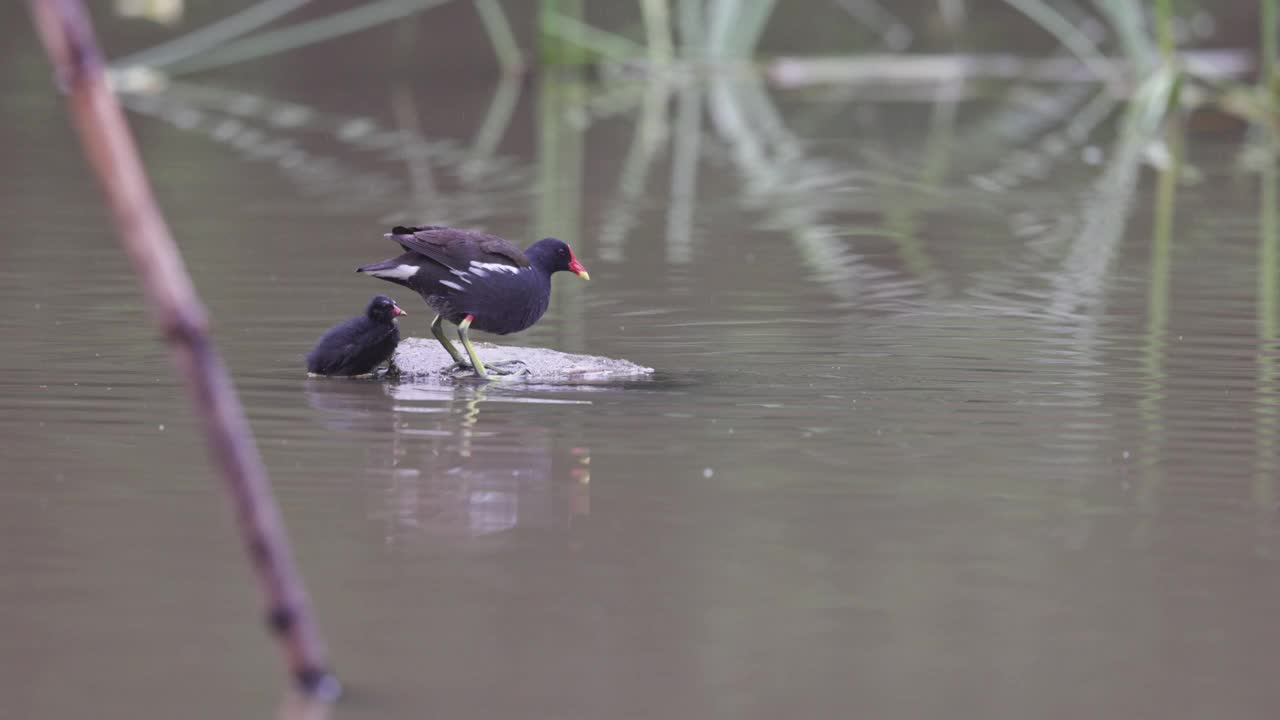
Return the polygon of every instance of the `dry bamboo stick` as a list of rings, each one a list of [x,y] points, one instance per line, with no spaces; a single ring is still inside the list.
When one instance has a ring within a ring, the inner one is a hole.
[[[38,30],[64,92],[68,94],[70,112],[87,157],[106,195],[122,244],[140,280],[155,321],[163,333],[201,419],[208,446],[231,496],[242,537],[267,600],[269,625],[279,639],[290,671],[304,696],[327,702],[337,697],[339,685],[330,672],[326,651],[300,574],[296,566],[266,472],[232,382],[209,334],[208,319],[157,205],[120,105],[111,90],[90,20],[80,0],[31,0],[30,6]]]

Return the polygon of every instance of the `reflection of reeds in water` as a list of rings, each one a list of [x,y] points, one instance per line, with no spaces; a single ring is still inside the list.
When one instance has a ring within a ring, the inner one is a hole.
[[[543,0],[539,5],[540,50],[544,59],[573,64],[600,58],[650,58],[654,74],[667,75],[660,67],[670,61],[723,63],[751,58],[767,23],[778,7],[773,1],[745,2],[738,0],[680,0],[674,14],[667,0],[644,0],[640,3],[645,25],[644,44],[585,23],[583,0]],[[376,25],[437,6],[437,0],[388,0],[253,35],[263,25],[292,11],[297,0],[268,0],[163,46],[123,59],[118,66],[145,66],[179,70],[228,64],[283,51]],[[967,130],[957,130],[959,158],[966,152],[1010,158],[1005,164],[977,178],[988,188],[1009,188],[1022,172],[1042,176],[1049,164],[1088,134],[1088,127],[1107,115],[1111,94],[1081,82],[1044,93],[1028,84],[1018,86],[1004,104],[1005,118],[969,123],[970,128],[996,128],[1001,134],[993,143],[979,142]],[[1103,24],[1073,3],[1046,3],[1041,0],[1006,0],[1061,42],[1063,49],[1048,60],[1070,59],[1093,71],[1093,78],[1109,79],[1117,73],[1118,62],[1100,57],[1098,47]],[[1146,67],[1152,42],[1146,37],[1141,8],[1130,0],[1108,0],[1098,5],[1135,67]],[[520,53],[500,3],[495,0],[476,0],[474,6],[492,42],[500,66],[510,69],[518,66]],[[875,0],[844,0],[837,4],[889,46],[901,46],[902,24]],[[510,111],[515,85],[502,84],[495,96],[493,109],[481,130],[486,144],[493,143],[492,120]],[[896,234],[904,239],[903,255],[915,270],[929,266],[919,247],[911,247],[910,220],[898,212]],[[1058,123],[1070,117],[1065,133],[1046,136],[1039,151],[1027,152],[1021,146],[1046,123]],[[1166,2],[1158,6],[1161,43],[1167,47],[1170,8]],[[952,29],[958,25],[956,9],[944,4],[940,9]],[[671,40],[672,22],[682,39],[680,57],[676,59]],[[616,257],[618,230],[609,227],[609,254]],[[416,187],[424,187],[420,162],[410,174]],[[892,67],[909,65],[913,56],[892,58]],[[1095,101],[1078,113],[1078,103],[1091,96]],[[407,158],[419,154],[414,145],[404,145]],[[629,172],[645,166],[646,162],[627,163]],[[927,158],[947,158],[947,153],[929,152]],[[686,227],[677,211],[673,227]],[[647,151],[633,154],[641,161],[653,155]],[[681,133],[678,144],[698,135]],[[866,56],[852,55],[848,61],[858,63]],[[1002,152],[1011,146],[1018,146],[1018,153]],[[397,117],[406,105],[397,100]],[[957,66],[974,65],[961,57]],[[1016,62],[1001,64],[1018,71]],[[674,180],[690,177],[683,170]],[[655,105],[646,99],[646,113]],[[1264,31],[1264,45],[1272,40]]]
[[[496,0],[475,0],[475,6],[484,24],[500,66],[509,75],[519,69],[523,62],[519,47],[501,4]]]
[[[1067,316],[1100,303],[1104,276],[1122,238],[1137,181],[1143,151],[1156,135],[1176,87],[1176,78],[1170,73],[1159,72],[1147,80],[1141,98],[1130,104],[1119,135],[1112,150],[1112,160],[1082,211],[1083,223],[1063,264],[1063,271],[1054,278],[1055,295],[1050,306],[1051,313]]]
[[[910,27],[893,14],[891,8],[874,0],[836,0],[836,4],[847,12],[850,16],[877,36],[886,49],[895,52],[903,51],[910,45],[913,35]],[[956,14],[949,9],[956,3],[944,0],[940,5],[940,9],[945,19],[952,20]]]
[[[695,208],[697,195],[697,181],[702,133],[703,103],[703,94],[700,88],[692,83],[686,83],[679,93],[678,98],[670,187],[671,197],[668,210],[666,259],[669,264],[681,265],[688,264],[692,259]]]
[[[809,162],[796,154],[796,143],[787,141],[773,108],[758,79],[751,76],[726,77],[717,75],[710,80],[708,92],[712,126],[732,150],[732,157],[743,178],[743,202],[766,213],[766,222],[791,234],[813,277],[842,299],[851,300],[856,297],[858,280],[868,276],[860,258],[848,250],[846,244],[828,223],[822,222],[821,190],[826,184],[837,185],[844,179],[827,163]]]
[[[1142,469],[1141,481],[1137,494],[1138,507],[1144,512],[1144,518],[1149,518],[1162,473],[1159,467],[1166,433],[1163,411],[1167,379],[1165,373],[1170,296],[1171,257],[1177,185],[1182,169],[1182,147],[1181,128],[1171,122],[1166,132],[1166,143],[1171,150],[1171,160],[1160,172],[1157,186],[1150,256],[1150,269],[1147,281],[1147,316],[1143,347],[1143,370],[1145,375],[1138,407],[1138,414],[1144,426],[1143,439],[1138,451],[1138,462]]]
[[[653,157],[666,138],[665,122],[672,85],[679,84],[666,238],[668,262],[686,264],[694,255],[696,180],[702,154],[702,107],[706,97],[714,125],[742,173],[746,205],[765,214],[767,225],[788,231],[814,278],[847,302],[879,297],[893,303],[912,295],[934,296],[928,250],[916,237],[917,215],[935,207],[930,195],[960,159],[956,172],[973,172],[965,157],[1008,157],[1009,161],[976,177],[986,191],[1010,189],[1039,176],[1069,149],[1086,141],[1112,107],[1113,95],[1088,84],[1067,84],[1032,96],[1030,88],[1008,95],[1001,115],[958,125],[955,98],[939,93],[915,188],[909,193],[888,173],[867,173],[830,157],[812,158],[786,125],[758,75],[717,73],[704,80],[662,72],[649,74],[639,93],[626,91],[643,102],[636,135],[624,166],[616,205],[604,223],[600,249],[602,258],[620,261]],[[391,105],[398,128],[383,128],[373,118],[325,113],[296,104],[191,85],[175,85],[159,96],[134,96],[134,106],[191,129],[202,129],[254,158],[275,161],[282,171],[337,210],[381,210],[383,221],[465,222],[491,218],[499,206],[523,192],[523,176],[512,163],[491,157],[517,99],[518,83],[509,80],[498,84],[490,110],[468,151],[451,141],[429,140],[418,124],[413,98],[403,89],[392,91]],[[593,100],[583,77],[551,73],[540,86],[538,100],[539,132],[537,234],[558,235],[581,248],[581,205],[585,118],[578,113]],[[1098,288],[1123,222],[1124,203],[1135,182],[1137,154],[1132,143],[1118,146],[1098,197],[1107,201],[1085,209],[1085,226],[1069,249],[1051,313],[1071,313]],[[675,18],[682,35],[682,58],[743,56],[753,50],[771,5],[681,1]],[[860,175],[881,186],[882,201],[868,207],[883,212],[885,228],[877,231],[897,244],[907,277],[867,266],[853,248],[852,233],[827,217],[832,209],[847,212],[859,210],[845,199],[833,204],[831,195]],[[317,131],[361,153],[335,158],[304,148],[301,138]],[[567,285],[560,304],[565,333],[578,333],[581,286]],[[581,16],[581,2],[545,2],[543,23]],[[1046,224],[1056,231],[1039,238],[1068,237],[1062,218],[1025,218],[1024,225]],[[349,158],[403,164],[408,172],[360,169]],[[1013,269],[1021,272],[1045,257],[1051,243],[1027,242],[1033,256]],[[657,19],[670,16],[663,3],[649,3],[646,10],[650,31]],[[452,174],[462,179],[463,192],[446,192],[439,178]],[[491,7],[480,8],[496,38],[503,34]],[[738,10],[751,11],[744,30],[730,28]],[[910,154],[895,148],[894,162],[905,168],[913,165]],[[578,348],[582,338],[565,336],[566,348]],[[543,43],[570,42],[562,31]],[[981,142],[973,130],[996,133]],[[1093,42],[1086,32],[1076,41]]]
[[[114,62],[113,67],[120,69],[143,67],[151,69],[166,68],[182,60],[198,56],[259,28],[281,17],[306,4],[310,0],[264,0],[198,30],[140,52],[129,55]]]
[[[1054,37],[1098,78],[1108,81],[1114,77],[1115,69],[1099,52],[1096,42],[1087,33],[1080,31],[1080,18],[1068,18],[1055,6],[1041,0],[1004,0],[1008,4],[1017,9]],[[1059,3],[1065,7],[1071,7],[1072,3]]]
[[[444,4],[447,0],[378,0],[352,9],[228,42],[223,38],[196,53],[190,53],[183,43],[190,43],[196,34],[188,35],[171,44],[174,57],[166,66],[170,74],[204,71],[263,58],[291,50],[319,43],[392,21]],[[246,30],[240,30],[234,35],[240,35],[261,25],[259,22]],[[153,60],[148,65],[154,67],[159,64]],[[137,58],[125,58],[135,63]]]
[[[416,218],[435,218],[446,217],[439,203],[439,193],[429,156],[425,151],[426,143],[413,97],[407,88],[400,86],[392,90],[392,106],[403,143],[402,155],[410,182],[410,191],[407,204]]]
[[[335,212],[376,212],[382,222],[473,222],[492,219],[501,208],[526,195],[529,171],[510,159],[494,155],[494,149],[509,120],[517,86],[506,82],[498,84],[494,102],[470,148],[451,139],[427,139],[418,125],[415,101],[405,90],[392,88],[390,103],[398,128],[385,127],[373,117],[329,113],[294,102],[279,101],[252,94],[187,83],[174,83],[162,92],[123,95],[124,103],[135,112],[159,118],[183,130],[207,134],[213,140],[228,145],[252,161],[270,163],[303,191],[323,199],[322,208]],[[457,180],[455,186],[447,189],[435,178],[438,173]]]
[[[534,219],[537,237],[556,236],[570,245],[579,255],[590,256],[581,232],[583,180],[585,150],[584,128],[576,124],[567,109],[582,106],[587,92],[581,68],[573,65],[543,75],[539,85],[537,102],[538,112],[538,189]],[[550,311],[559,319],[560,338],[557,347],[567,351],[582,351],[585,345],[584,302],[586,288],[580,283],[562,283]]]
[[[1280,100],[1280,52],[1277,47],[1278,43],[1277,34],[1280,30],[1280,0],[1261,0],[1260,39],[1261,65],[1262,69],[1261,80],[1274,109]]]
[[[1257,352],[1257,390],[1256,449],[1254,496],[1255,505],[1269,517],[1273,514],[1276,498],[1277,454],[1280,444],[1276,441],[1280,430],[1280,296],[1280,213],[1276,205],[1280,192],[1276,163],[1273,157],[1260,176],[1259,253],[1257,275],[1257,322],[1259,346]]]
[[[670,63],[675,56],[671,30],[671,16],[668,0],[640,0],[644,23],[649,61],[656,67]]]
[[[926,245],[916,236],[920,216],[937,208],[948,176],[969,175],[980,190],[995,196],[1045,178],[1051,166],[1090,140],[1119,100],[1114,85],[1072,81],[1046,87],[1034,82],[1015,83],[992,114],[961,122],[960,95],[935,91],[929,137],[921,154],[900,147],[881,153],[890,172],[873,172],[827,155],[817,157],[788,129],[761,77],[734,64],[752,57],[770,16],[786,5],[735,0],[691,0],[642,2],[644,44],[587,25],[583,0],[544,0],[539,6],[540,56],[572,67],[598,58],[646,56],[652,63],[643,83],[618,82],[601,94],[592,92],[581,72],[549,73],[538,88],[537,235],[558,235],[582,250],[583,134],[588,124],[609,111],[584,112],[609,95],[614,108],[640,108],[635,134],[621,174],[616,199],[602,224],[599,258],[622,261],[654,156],[670,141],[672,164],[665,240],[668,263],[687,264],[696,254],[696,186],[703,155],[715,145],[702,129],[704,105],[711,114],[710,131],[728,148],[743,180],[742,204],[791,237],[810,276],[843,301],[897,308],[942,301]],[[393,90],[390,103],[397,127],[388,129],[369,117],[339,115],[249,95],[180,84],[157,96],[131,96],[134,107],[226,142],[252,158],[273,161],[289,176],[337,210],[379,211],[384,221],[471,222],[492,219],[500,208],[528,192],[528,170],[493,154],[518,99],[519,83],[509,77],[496,87],[491,107],[469,148],[425,137],[408,91]],[[1099,306],[1104,278],[1123,232],[1144,141],[1140,133],[1117,141],[1095,193],[1076,214],[1042,218],[1030,210],[1018,215],[1028,253],[1006,270],[976,274],[973,292],[997,312],[1046,313],[1049,318],[1086,317]],[[1118,63],[1099,54],[1100,32],[1108,27],[1135,68],[1155,59],[1148,50],[1160,45],[1165,60],[1133,96],[1125,128],[1158,126],[1181,76],[1171,62],[1169,4],[1158,5],[1157,42],[1146,36],[1139,6],[1126,0],[1099,3],[1106,26],[1072,3],[1007,0],[1063,43],[1047,60],[1072,60],[1110,84]],[[424,0],[379,3],[236,41],[291,6],[280,0],[262,4],[257,16],[238,15],[189,37],[184,51],[218,45],[208,53],[152,53],[155,64],[182,68],[178,56],[203,62],[233,62],[255,48],[288,49],[296,42],[435,6]],[[896,244],[903,272],[872,266],[856,252],[858,231],[832,219],[832,214],[879,211],[884,227],[867,230]],[[475,4],[503,67],[516,67],[520,54],[499,2],[481,0]],[[566,284],[553,310],[562,320],[560,345],[579,349],[584,285]],[[1060,258],[1052,295],[1031,304],[1010,301],[1029,272]],[[895,21],[885,8],[867,0],[848,0],[839,4],[886,42]],[[317,132],[356,152],[335,157],[303,146],[303,138]],[[841,189],[864,179],[881,190],[865,208]],[[668,135],[666,118],[672,96],[676,97],[674,132]],[[913,181],[902,181],[902,168],[918,170]],[[446,186],[454,176],[462,180],[460,193]],[[672,48],[671,29],[678,30],[680,48]],[[709,75],[690,74],[693,67],[710,67]],[[992,157],[1006,158],[993,167],[980,167]],[[359,167],[368,158],[377,169]]]
[[[617,192],[607,211],[598,235],[597,258],[607,262],[622,262],[625,258],[625,245],[629,234],[634,225],[637,212],[642,205],[650,167],[657,152],[664,144],[667,134],[666,116],[672,78],[666,73],[650,75],[643,98],[643,103],[636,120],[631,141],[619,176]]]

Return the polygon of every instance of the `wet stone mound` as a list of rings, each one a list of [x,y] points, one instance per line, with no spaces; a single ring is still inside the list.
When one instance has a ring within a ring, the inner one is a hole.
[[[501,382],[571,384],[638,379],[653,374],[653,369],[624,360],[589,355],[573,354],[541,348],[505,346],[472,341],[485,366],[496,366],[511,373],[507,375],[492,374],[491,379]],[[429,380],[448,381],[453,379],[475,377],[470,368],[454,368],[452,359],[438,342],[431,338],[405,338],[399,345],[392,359],[394,369],[402,378],[415,381]]]

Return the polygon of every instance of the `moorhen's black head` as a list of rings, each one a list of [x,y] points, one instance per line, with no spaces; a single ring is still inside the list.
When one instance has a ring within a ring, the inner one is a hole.
[[[584,279],[589,279],[589,275],[586,269],[577,259],[568,245],[564,242],[555,238],[545,238],[538,241],[525,250],[525,254],[532,264],[550,274],[560,271],[567,271],[572,272]]]
[[[371,320],[382,323],[391,323],[396,316],[407,315],[390,297],[383,295],[378,295],[371,300],[366,309],[366,316]]]

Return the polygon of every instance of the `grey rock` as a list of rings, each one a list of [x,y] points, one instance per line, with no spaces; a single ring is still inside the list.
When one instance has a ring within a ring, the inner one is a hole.
[[[493,380],[503,382],[570,385],[641,379],[651,375],[654,369],[623,360],[597,356],[567,353],[543,348],[508,346],[473,341],[473,345],[486,366],[500,366],[511,375],[490,375]],[[401,341],[392,359],[393,374],[397,372],[401,378],[413,381],[434,381],[445,382],[474,377],[474,373],[470,368],[454,369],[452,359],[434,338],[407,338]]]

